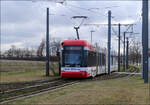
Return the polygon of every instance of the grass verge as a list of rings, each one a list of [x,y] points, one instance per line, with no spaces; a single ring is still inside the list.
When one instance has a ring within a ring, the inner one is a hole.
[[[122,72],[136,72],[137,73],[141,72],[141,66],[131,65],[129,65],[128,69],[127,69],[124,71],[123,66],[124,65],[121,65],[120,70]]]
[[[140,104],[150,104],[149,99],[150,101],[149,92],[149,84],[144,84],[143,81],[140,76],[132,76],[134,77],[118,79],[113,80],[97,81],[85,82],[70,86],[66,88],[58,90],[53,92],[49,92],[45,94],[35,96],[8,103],[8,104],[12,104],[19,105],[23,104],[27,105],[32,104],[63,104],[61,105],[68,104],[109,104],[116,104],[114,105],[123,104],[135,104],[133,105]]]

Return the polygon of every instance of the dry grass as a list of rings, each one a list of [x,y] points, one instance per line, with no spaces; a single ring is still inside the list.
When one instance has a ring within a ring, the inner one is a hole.
[[[149,85],[142,82],[144,81],[140,79],[142,78],[138,76],[136,76],[126,79],[121,79],[100,81],[88,82],[81,83],[67,87],[68,88],[58,90],[58,91],[48,93],[36,96],[23,99],[16,101],[10,103],[19,105],[24,104],[26,105],[31,104],[62,104],[60,105],[69,104],[86,104],[84,105],[91,104],[116,104],[114,105],[123,104],[127,104],[125,105],[131,104],[135,104],[133,105],[140,104],[150,104],[149,99],[150,101],[149,92]]]
[[[20,61],[14,60],[0,60],[0,80],[1,84],[3,82],[20,82],[27,81],[42,80],[49,79],[50,77],[46,77],[45,74],[45,62],[35,61],[22,61],[18,60]],[[50,67],[55,66],[53,67],[56,73],[58,73],[58,66],[55,62],[55,64],[51,64]],[[54,76],[53,72],[50,69],[50,72],[51,76]]]
[[[45,69],[45,62],[37,61],[30,61],[16,60],[0,60],[0,71],[2,72],[6,71],[19,70],[32,70],[41,69]]]
[[[42,70],[31,71],[19,70],[21,71],[18,70],[14,72],[2,72],[1,75],[0,79],[2,80],[0,80],[2,84],[2,82],[18,82],[27,81],[31,81],[44,79],[48,78],[44,76],[44,71]]]

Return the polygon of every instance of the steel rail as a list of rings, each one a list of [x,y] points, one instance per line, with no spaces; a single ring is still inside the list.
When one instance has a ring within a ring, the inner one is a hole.
[[[26,86],[22,88],[18,88],[10,90],[0,92],[0,94],[7,93],[20,90],[31,88],[40,86],[45,85],[51,83],[56,83],[60,81],[61,81],[63,80],[59,80],[55,81],[52,81],[44,83],[43,83],[36,85],[30,86]]]
[[[55,79],[45,80],[41,80],[29,81],[17,82],[12,82],[14,83],[10,82],[4,83],[0,83],[0,85],[8,85],[12,84],[10,85],[17,84],[28,84],[35,83],[48,82],[56,80],[60,80],[62,78],[53,78]]]
[[[71,82],[63,84],[56,86],[55,86],[48,88],[36,91],[25,94],[23,94],[16,96],[3,99],[0,101],[0,104],[5,104],[3,103],[14,101],[20,99],[24,99],[24,98],[33,96],[45,93],[50,91],[54,91],[58,89],[65,88],[67,86],[68,86],[78,83],[78,81],[74,81],[76,82]]]

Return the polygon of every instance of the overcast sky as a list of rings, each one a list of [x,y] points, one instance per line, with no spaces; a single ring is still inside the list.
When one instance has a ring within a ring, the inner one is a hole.
[[[68,1],[63,4],[63,5],[59,3],[43,2],[33,2],[27,1],[29,2],[9,1],[7,2],[5,1],[1,2],[1,50],[3,51],[7,50],[12,46],[10,45],[14,45],[19,48],[38,46],[42,39],[45,38],[46,34],[46,8],[49,7],[50,9],[50,38],[56,37],[61,39],[64,40],[70,37],[72,38],[72,37],[76,38],[76,33],[73,27],[81,23],[81,19],[71,19],[72,16],[83,15],[81,16],[86,16],[89,18],[85,20],[79,31],[80,37],[82,39],[90,41],[90,31],[92,30],[96,31],[93,34],[93,43],[97,42],[102,47],[106,47],[107,39],[107,27],[105,26],[84,26],[84,24],[88,24],[95,23],[95,24],[102,23],[106,23],[107,25],[107,14],[108,10],[112,10],[112,23],[132,24],[136,24],[134,27],[134,32],[139,33],[140,33],[139,35],[135,35],[137,39],[138,38],[141,38],[141,18],[141,14],[142,8],[141,1],[94,1]],[[112,30],[112,49],[116,49],[117,47],[117,38],[114,32]],[[121,27],[122,33],[128,27]],[[113,27],[116,32],[117,32],[118,28],[117,27]]]

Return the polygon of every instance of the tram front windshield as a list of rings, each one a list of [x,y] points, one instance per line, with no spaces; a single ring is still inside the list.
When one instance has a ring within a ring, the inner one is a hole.
[[[80,47],[76,48],[78,47],[74,48],[76,47],[69,47],[68,49],[68,47],[64,50],[63,57],[63,62],[64,66],[69,66],[73,67],[77,66],[81,66],[82,60],[82,48]]]

